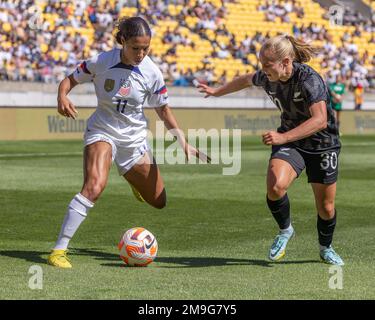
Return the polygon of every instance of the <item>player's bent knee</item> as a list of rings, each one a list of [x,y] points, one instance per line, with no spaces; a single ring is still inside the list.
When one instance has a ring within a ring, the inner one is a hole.
[[[330,202],[332,201],[328,202],[324,202],[321,208],[321,210],[320,214],[324,216],[323,218],[330,219],[334,217],[335,213],[335,209],[334,202]]]
[[[287,190],[285,186],[277,183],[269,187],[268,188],[268,197],[272,200],[276,200],[282,198],[285,194]]]

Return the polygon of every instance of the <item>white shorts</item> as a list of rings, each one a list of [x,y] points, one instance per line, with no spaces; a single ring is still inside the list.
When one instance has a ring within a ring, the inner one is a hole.
[[[146,152],[150,155],[151,162],[153,158],[151,154],[150,148],[146,138],[140,142],[136,144],[132,142],[130,147],[129,143],[120,142],[103,133],[93,132],[86,132],[84,138],[84,146],[85,146],[101,141],[106,142],[110,144],[112,148],[112,162],[115,161],[119,174],[120,175],[124,175],[128,171],[143,157]]]

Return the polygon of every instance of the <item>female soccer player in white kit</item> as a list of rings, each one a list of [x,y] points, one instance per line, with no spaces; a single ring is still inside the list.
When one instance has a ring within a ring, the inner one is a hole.
[[[155,208],[163,208],[166,204],[166,194],[163,181],[157,165],[153,161],[146,138],[147,132],[147,123],[143,110],[143,106],[146,101],[154,108],[168,130],[175,129],[174,132],[188,158],[192,155],[199,157],[201,153],[187,143],[179,129],[177,122],[168,105],[168,98],[167,91],[161,72],[147,55],[150,47],[151,31],[146,21],[139,17],[120,19],[116,40],[121,45],[122,49],[117,48],[100,54],[82,63],[73,74],[63,80],[60,84],[58,91],[58,112],[67,117],[75,118],[77,111],[67,96],[74,86],[81,83],[93,81],[98,101],[98,105],[96,110],[89,119],[84,137],[84,181],[82,189],[70,202],[57,242],[48,259],[50,265],[63,268],[73,267],[67,257],[67,248],[70,240],[104,189],[106,185],[112,161],[114,161],[120,174],[130,183],[139,200],[144,200]]]

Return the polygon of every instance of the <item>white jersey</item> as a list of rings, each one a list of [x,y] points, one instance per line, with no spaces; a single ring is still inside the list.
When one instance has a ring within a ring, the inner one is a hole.
[[[121,62],[121,49],[114,49],[100,54],[84,62],[77,68],[73,74],[74,79],[79,83],[88,82],[93,81],[98,101],[97,109],[88,120],[87,131],[100,132],[108,135],[115,140],[132,144],[145,139],[146,135],[147,121],[143,112],[143,106],[147,100],[148,104],[152,107],[160,107],[168,104],[168,98],[167,91],[161,71],[147,55],[138,66],[127,65]]]

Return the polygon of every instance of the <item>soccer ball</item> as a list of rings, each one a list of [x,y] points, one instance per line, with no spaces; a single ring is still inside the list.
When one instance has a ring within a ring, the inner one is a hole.
[[[120,253],[120,258],[124,261],[126,265],[131,266],[146,266],[152,262],[155,258],[157,254],[158,246],[157,241],[154,235],[149,231],[144,228],[140,227],[137,227],[127,230],[119,242],[118,246]]]

